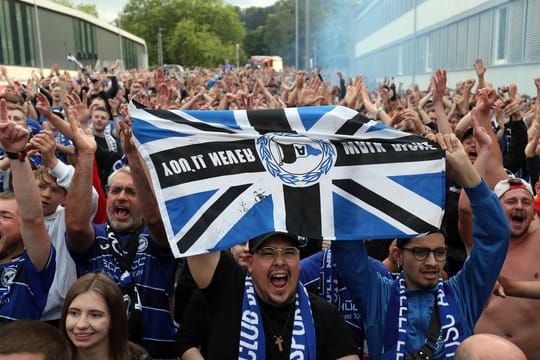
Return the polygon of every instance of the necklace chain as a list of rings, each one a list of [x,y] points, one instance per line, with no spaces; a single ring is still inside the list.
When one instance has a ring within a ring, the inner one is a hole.
[[[285,320],[285,324],[282,329],[280,334],[276,335],[270,323],[266,318],[267,317],[263,316],[263,321],[265,321],[268,327],[272,333],[272,335],[275,341],[274,342],[280,352],[283,352],[283,341],[284,343],[283,335],[285,331],[287,328],[292,311],[295,307],[295,301],[293,301],[290,307]]]

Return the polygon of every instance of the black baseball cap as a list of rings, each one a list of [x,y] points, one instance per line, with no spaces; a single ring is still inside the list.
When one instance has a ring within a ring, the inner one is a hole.
[[[249,252],[253,254],[254,253],[263,247],[264,243],[271,238],[278,236],[282,238],[286,238],[290,241],[292,245],[299,248],[305,246],[306,244],[305,238],[298,237],[298,236],[287,233],[285,232],[276,231],[272,232],[269,232],[249,240]]]

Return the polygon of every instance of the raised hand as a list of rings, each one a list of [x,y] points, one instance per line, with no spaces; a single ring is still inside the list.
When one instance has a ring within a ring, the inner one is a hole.
[[[400,114],[403,120],[404,121],[408,122],[413,125],[414,129],[417,133],[422,134],[424,131],[425,127],[417,111],[410,109],[407,108],[400,111],[401,114]]]
[[[94,154],[97,148],[97,144],[90,128],[83,129],[79,120],[76,108],[77,107],[71,106],[67,110],[67,117],[70,124],[72,135],[72,140],[76,147],[79,154]]]
[[[77,93],[73,92],[67,97],[68,104],[64,107],[71,107],[75,110],[76,118],[79,122],[82,127],[85,128],[88,126],[88,121],[90,118],[93,107],[88,108],[87,101],[87,93],[83,89],[82,96],[82,100]]]
[[[514,83],[513,83],[508,86],[508,92],[509,98],[514,99],[516,98],[518,90],[517,85]]]
[[[487,87],[489,88],[484,88],[477,91],[477,98],[476,109],[480,112],[485,112],[483,113],[489,112],[497,98],[497,95],[494,89]]]
[[[37,102],[36,104],[36,108],[43,116],[47,118],[50,117],[50,116],[52,112],[50,104],[46,96],[40,92],[37,92],[36,95]]]
[[[169,106],[171,96],[169,88],[167,84],[168,83],[162,82],[157,86],[158,100],[158,109],[167,109]]]
[[[304,106],[309,106],[314,104],[324,99],[324,96],[320,95],[320,88],[322,83],[318,77],[313,77],[301,90],[298,96],[298,103]]]
[[[505,115],[509,117],[514,121],[520,121],[522,118],[521,113],[521,109],[518,101],[513,101],[506,105],[506,106],[503,111]]]
[[[471,113],[473,133],[476,140],[477,152],[479,154],[483,152],[488,152],[493,144],[493,140],[484,127],[480,126],[476,111],[474,108]]]
[[[8,120],[7,103],[5,99],[0,99],[0,142],[6,152],[10,152],[17,153],[23,151],[28,143],[29,133],[28,129],[26,127],[18,125],[13,121]]]
[[[465,93],[469,93],[474,85],[475,83],[475,79],[471,79],[473,78],[469,79],[468,79],[463,82],[463,86],[464,86]]]
[[[432,85],[433,83],[433,102],[442,102],[443,96],[445,95],[446,89],[447,75],[445,70],[437,69],[433,78]]]
[[[27,149],[31,150],[27,154],[32,157],[33,153],[40,152],[43,164],[52,169],[56,164],[57,159],[55,154],[56,146],[56,141],[53,134],[51,130],[43,130],[31,138],[28,143]]]
[[[122,104],[120,108],[120,113],[124,120],[119,123],[120,129],[119,133],[122,147],[124,153],[129,154],[137,152],[137,150],[132,137],[132,124],[130,116],[128,111],[128,107],[126,104]]]
[[[477,60],[476,58],[474,65],[475,71],[477,75],[479,78],[483,77],[486,71],[486,69],[483,63],[483,60],[479,58]]]
[[[466,152],[462,144],[454,133],[444,134],[439,133],[435,135],[440,147],[446,152],[446,158],[448,166],[448,175],[456,180],[460,184],[463,186],[475,186],[481,181],[481,177],[470,161]]]

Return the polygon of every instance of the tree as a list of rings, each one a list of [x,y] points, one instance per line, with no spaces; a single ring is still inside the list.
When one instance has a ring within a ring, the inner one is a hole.
[[[86,4],[82,3],[84,4],[79,4],[75,7],[79,10],[91,15],[95,17],[98,17],[98,12],[95,4]]]
[[[247,32],[243,47],[245,52],[250,55],[268,55],[272,53],[265,39],[266,31],[265,27],[261,26],[253,30]]]
[[[79,10],[95,17],[98,17],[98,12],[95,4],[87,4],[83,3],[75,5],[69,0],[52,0],[55,2],[61,5],[75,9]]]
[[[245,23],[246,29],[248,32],[251,31],[256,30],[260,27],[265,25],[267,18],[269,14],[275,12],[276,6],[272,4],[272,6],[262,8],[260,7],[250,7],[240,11],[240,18],[243,23]]]
[[[226,57],[224,48],[220,39],[203,27],[203,28],[190,19],[179,21],[171,37],[174,39],[167,48],[167,54],[170,59],[179,59],[183,65],[194,67],[198,66],[213,67],[222,61]]]
[[[245,30],[234,7],[230,5],[224,5],[223,0],[130,0],[124,8],[122,17],[119,21],[124,29],[146,40],[148,48],[150,64],[157,64],[157,35],[160,27],[163,35],[163,44],[164,62],[177,64],[179,58],[184,65],[195,64],[200,65],[205,64],[215,66],[222,62],[224,57],[234,58],[234,44],[242,42],[245,36]],[[182,34],[179,29],[188,30],[195,33]],[[208,54],[213,49],[214,55]],[[211,44],[210,49],[206,44]]]
[[[264,40],[270,52],[269,55],[278,55],[282,57],[285,64],[294,64],[295,48],[295,5],[294,0],[280,0],[276,5],[274,13],[269,14],[264,28]]]

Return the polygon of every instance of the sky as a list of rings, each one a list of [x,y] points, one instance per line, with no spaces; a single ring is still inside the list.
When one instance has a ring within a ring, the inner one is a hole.
[[[91,4],[95,4],[99,15],[100,19],[108,23],[110,23],[117,18],[117,14],[121,11],[128,0],[117,0],[113,1],[109,0],[73,0],[72,3],[76,4],[80,3]],[[225,0],[225,2],[242,8],[255,6],[260,7],[265,7],[274,4],[277,0]]]

